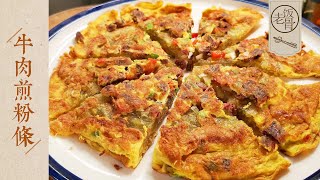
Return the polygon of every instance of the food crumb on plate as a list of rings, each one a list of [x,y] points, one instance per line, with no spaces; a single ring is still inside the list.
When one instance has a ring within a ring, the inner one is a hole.
[[[117,170],[123,169],[122,168],[120,165],[116,164],[114,164],[114,168]]]
[[[102,156],[105,152],[106,151],[102,151],[99,155],[100,156]]]

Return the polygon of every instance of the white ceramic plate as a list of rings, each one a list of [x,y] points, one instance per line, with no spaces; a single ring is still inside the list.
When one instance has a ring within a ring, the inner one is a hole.
[[[98,152],[90,148],[85,144],[78,141],[75,137],[63,138],[50,136],[49,141],[50,175],[57,179],[93,179],[97,180],[102,179],[126,179],[130,180],[137,179],[145,180],[150,179],[172,179],[172,177],[158,173],[151,168],[152,156],[154,145],[147,151],[142,160],[136,169],[129,169],[124,167],[121,163],[106,155],[100,156]],[[124,4],[133,3],[137,1],[129,0],[119,0],[103,4],[87,11],[81,13],[65,21],[54,28],[49,33],[49,55],[50,59],[49,66],[49,74],[51,74],[58,62],[59,58],[74,42],[75,33],[86,27],[88,23],[96,18],[105,11],[112,9],[120,9]],[[256,37],[264,34],[268,29],[268,12],[266,4],[253,1],[210,0],[204,1],[178,0],[173,3],[184,3],[188,2],[192,3],[192,16],[195,24],[192,32],[197,32],[198,25],[203,10],[213,6],[219,6],[228,9],[233,9],[244,6],[253,8],[258,10],[265,16],[260,23],[260,28],[250,35],[249,38]],[[318,177],[320,165],[320,147],[312,151],[294,158],[289,158],[292,163],[288,171],[282,173],[279,177],[289,180],[310,178],[310,175],[315,174],[311,177]],[[317,35],[316,28],[310,22],[304,21],[304,27],[302,27],[302,38],[308,49],[312,49],[319,53],[320,49],[320,30]],[[319,80],[313,79],[300,80],[290,81],[290,83],[297,83],[301,84],[310,83]],[[114,164],[117,164],[124,168],[118,170],[114,169]]]

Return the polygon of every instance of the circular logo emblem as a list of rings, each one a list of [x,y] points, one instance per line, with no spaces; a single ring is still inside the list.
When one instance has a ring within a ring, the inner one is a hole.
[[[274,10],[271,15],[271,23],[274,28],[279,32],[284,33],[288,33],[294,30],[297,26],[299,22],[299,17],[298,13],[292,6],[286,5],[281,5],[274,9]]]

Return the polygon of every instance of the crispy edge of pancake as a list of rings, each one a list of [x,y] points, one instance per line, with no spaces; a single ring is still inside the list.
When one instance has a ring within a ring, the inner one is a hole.
[[[78,98],[74,97],[71,96],[72,92],[71,94],[66,96],[67,97],[63,97],[62,94],[66,94],[68,91],[68,89],[65,83],[58,77],[57,72],[54,72],[51,77],[50,79],[49,88],[49,118],[50,120],[70,110],[79,105],[82,100],[84,100],[84,97],[78,96]]]
[[[77,128],[76,133],[80,141],[85,142],[94,149],[102,153],[106,153],[110,155],[116,159],[122,162],[125,166],[133,168],[137,166],[142,157],[140,151],[141,147],[143,144],[145,138],[143,134],[137,129],[125,127],[125,125],[111,120],[107,118],[97,116],[95,117],[93,116],[80,120],[76,123],[69,122],[72,128]],[[59,126],[58,121],[51,121],[50,126]],[[57,133],[57,128],[53,132]],[[122,138],[123,135],[127,138]],[[57,134],[60,136],[63,134]]]
[[[174,106],[170,113],[166,124],[161,129],[161,134],[160,139],[157,144],[153,156],[153,168],[159,172],[194,179],[211,179],[212,177],[222,179],[235,178],[235,174],[248,171],[245,170],[249,162],[245,163],[241,158],[255,160],[249,154],[246,158],[246,152],[240,151],[239,155],[235,152],[240,150],[237,146],[238,141],[244,143],[243,148],[253,146],[252,150],[264,157],[268,165],[269,169],[265,169],[268,173],[263,175],[263,164],[259,164],[261,169],[258,168],[247,174],[242,174],[237,178],[258,178],[273,179],[278,172],[287,168],[291,164],[281,156],[278,152],[273,150],[266,157],[264,153],[268,154],[268,150],[264,148],[260,139],[254,135],[251,128],[247,126],[244,122],[236,120],[232,121],[240,125],[230,129],[227,125],[224,128],[229,128],[229,134],[224,134],[217,124],[211,127],[217,126],[217,133],[213,133],[215,130],[210,128],[212,121],[202,122],[207,130],[199,128],[199,131],[194,131],[186,127],[186,123],[189,119],[184,120],[181,113],[185,113],[188,106],[198,106],[196,102],[200,99],[195,97],[199,92],[192,93],[188,95],[187,92],[192,89],[192,85],[184,87],[188,83],[184,82],[181,86],[179,93]],[[242,164],[244,169],[233,167],[236,172],[216,174],[211,174],[207,171],[217,170],[218,166],[212,167],[204,165],[204,161],[209,162],[214,159],[214,154],[218,154],[216,158],[224,162],[223,159],[226,158],[226,163],[219,164],[219,168],[228,168],[234,159],[236,163]],[[210,114],[217,115],[218,118],[225,118],[226,124],[230,123],[232,118],[224,113],[221,106],[222,102],[218,99],[219,104],[213,103],[209,100],[207,105],[202,110],[197,112],[200,118],[208,109]],[[204,139],[200,140],[206,134],[204,131],[212,132],[212,136],[213,145],[207,145]],[[196,75],[202,77],[201,69],[206,69],[206,67],[197,67],[193,70],[197,72],[188,76],[186,81]],[[202,152],[198,145],[201,145],[202,149],[213,148],[207,152]],[[243,127],[243,132],[235,132],[238,127]],[[251,139],[254,143],[249,143],[247,135],[252,137]],[[277,167],[269,167],[277,162]],[[218,147],[220,141],[222,144],[221,148]],[[183,97],[187,99],[180,102]],[[181,121],[181,127],[177,121]],[[227,157],[232,158],[231,162]],[[197,137],[197,132],[201,135]],[[218,101],[213,98],[212,101]],[[222,124],[221,128],[224,129]],[[253,166],[256,164],[250,164]],[[256,150],[261,149],[262,151]],[[199,87],[204,85],[199,85]]]
[[[82,68],[82,66],[85,62],[85,60],[79,59],[72,59],[69,55],[65,54],[60,57],[58,66],[54,70],[49,80],[49,118],[50,120],[62,114],[67,112],[80,105],[80,103],[88,97],[94,95],[100,91],[100,87],[96,85],[90,80],[94,78],[93,73],[86,70],[81,74],[77,68],[78,71],[72,75],[75,78],[81,79],[82,83],[86,83],[87,87],[91,90],[83,93],[83,86],[79,83],[73,83],[75,82],[67,83],[65,79],[71,78],[67,75],[74,72],[68,72],[67,66],[72,66]],[[61,73],[62,75],[67,77],[60,77]],[[74,80],[68,79],[74,81]]]
[[[119,16],[119,12],[115,10],[109,10],[100,15],[99,17],[89,23],[87,27],[83,30],[81,32],[82,36],[89,37],[93,37],[99,35],[100,32],[102,31],[102,32],[106,31],[106,25],[115,23],[115,22],[120,20]],[[81,38],[80,36],[79,38]]]
[[[161,173],[169,174],[170,176],[187,178],[190,179],[210,179],[214,178],[219,179],[275,179],[280,172],[286,170],[291,164],[289,161],[282,157],[278,151],[271,153],[267,156],[263,156],[266,163],[261,164],[254,169],[250,169],[248,173],[249,161],[246,162],[242,159],[249,159],[254,160],[252,156],[248,155],[246,151],[228,151],[222,152],[222,151],[203,154],[193,154],[189,156],[188,162],[186,162],[182,165],[178,165],[168,159],[167,155],[160,150],[158,145],[154,149],[153,160],[152,165],[153,169]],[[239,166],[234,169],[233,175],[232,172],[224,172],[213,174],[209,172],[218,168],[224,169],[223,163],[225,163],[236,161],[235,166]],[[218,162],[219,166],[218,167],[214,161]],[[247,174],[244,173],[240,175],[241,172],[246,172]],[[217,156],[214,159],[214,154]],[[258,162],[262,160],[258,157],[259,158]],[[256,154],[257,152],[251,152]]]
[[[288,89],[288,95],[293,102],[289,101],[287,103],[290,109],[289,117],[291,115],[294,122],[287,127],[285,125],[284,130],[290,134],[288,140],[283,143],[284,144],[280,143],[280,147],[287,155],[292,156],[296,156],[304,152],[306,152],[316,148],[320,142],[320,82],[312,84],[304,85],[285,85]],[[277,115],[278,113],[277,109],[274,110],[270,109],[270,112]],[[278,120],[280,124],[289,120],[285,118],[282,121]],[[281,107],[282,103],[277,105]],[[285,112],[283,116],[287,115]],[[283,99],[287,99],[284,96]],[[280,112],[280,118],[282,113]]]
[[[120,15],[123,19],[126,22],[133,23],[134,20],[130,14],[136,9],[140,10],[142,12],[148,17],[157,17],[180,11],[189,11],[191,14],[192,4],[190,3],[183,3],[179,4],[167,3],[164,5],[163,1],[159,0],[161,1],[155,1],[154,3],[150,2],[139,2],[134,5],[129,4],[125,5],[121,8]]]

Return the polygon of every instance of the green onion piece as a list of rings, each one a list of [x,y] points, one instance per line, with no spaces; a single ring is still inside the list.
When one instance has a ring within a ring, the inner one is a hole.
[[[148,95],[148,99],[149,97],[150,99],[154,97],[156,95],[154,94],[156,93],[152,92]]]
[[[206,117],[206,113],[203,111],[199,111],[199,115],[201,118],[205,118]]]
[[[151,53],[150,56],[151,58],[156,59],[160,56],[157,54]]]
[[[93,136],[98,137],[100,135],[99,131],[94,131],[92,134]]]
[[[146,26],[146,29],[149,30],[153,29],[153,24],[152,23],[148,23]]]

